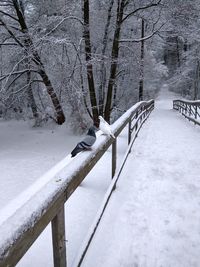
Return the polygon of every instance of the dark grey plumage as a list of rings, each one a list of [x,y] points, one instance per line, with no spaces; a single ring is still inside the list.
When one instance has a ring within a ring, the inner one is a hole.
[[[97,130],[96,127],[92,126],[93,127],[90,127],[87,133],[87,134],[83,140],[77,144],[75,148],[73,149],[71,153],[71,157],[74,157],[75,156],[80,152],[84,150],[86,150],[90,148],[95,142],[96,140],[96,136],[95,131]]]

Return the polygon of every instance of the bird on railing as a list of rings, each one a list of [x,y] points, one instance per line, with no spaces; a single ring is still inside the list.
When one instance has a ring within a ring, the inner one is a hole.
[[[110,136],[115,139],[115,137],[113,133],[109,124],[104,120],[102,116],[99,116],[100,123],[99,125],[99,129],[105,134]]]
[[[98,130],[97,129],[95,126],[91,126],[93,127],[90,127],[84,139],[78,143],[74,149],[73,149],[71,153],[71,157],[75,157],[76,155],[82,151],[90,149],[93,144],[95,143],[96,139],[96,133],[94,133]]]

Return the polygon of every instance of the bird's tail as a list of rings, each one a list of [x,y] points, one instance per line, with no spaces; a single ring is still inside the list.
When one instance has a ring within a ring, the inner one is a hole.
[[[72,150],[71,155],[71,157],[75,157],[78,153],[82,151],[84,149],[80,148],[78,145]]]

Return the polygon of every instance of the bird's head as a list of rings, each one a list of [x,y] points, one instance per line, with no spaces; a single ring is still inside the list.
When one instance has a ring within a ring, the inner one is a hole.
[[[87,135],[95,136],[95,132],[98,130],[97,127],[93,126],[91,126],[88,131]]]

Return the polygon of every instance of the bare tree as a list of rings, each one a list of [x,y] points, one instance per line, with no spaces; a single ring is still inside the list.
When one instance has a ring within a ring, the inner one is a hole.
[[[112,51],[111,59],[112,59],[110,71],[106,100],[104,111],[104,115],[105,119],[109,122],[110,121],[110,117],[112,105],[113,96],[113,92],[116,76],[118,63],[119,49],[119,45],[122,26],[126,21],[137,13],[141,11],[146,10],[150,8],[158,6],[160,4],[161,0],[160,0],[156,2],[151,1],[145,5],[134,9],[126,14],[125,14],[124,10],[128,8],[126,7],[132,2],[128,0],[118,0],[117,14],[116,18],[115,31],[113,40]],[[150,38],[153,34],[153,32],[150,36],[146,37],[144,37],[145,39]],[[141,41],[141,38],[138,40],[136,41]],[[125,40],[129,42],[131,40]]]
[[[60,103],[52,85],[38,52],[35,46],[29,33],[29,30],[25,19],[23,2],[16,0],[7,0],[2,3],[3,7],[8,7],[14,15],[4,10],[0,10],[1,15],[0,20],[1,25],[2,25],[10,36],[10,37],[18,46],[22,48],[26,56],[23,60],[31,60],[37,68],[37,72],[40,76],[47,90],[47,92],[51,100],[55,110],[57,123],[60,124],[64,123],[65,117]],[[2,18],[4,17],[10,19],[14,22],[16,26],[11,26]],[[23,72],[28,73],[32,72],[31,68]],[[16,34],[20,31],[21,35]],[[29,94],[30,92],[30,86],[29,88]]]
[[[87,66],[86,64],[87,71],[88,89],[89,87],[90,99],[92,112],[94,124],[98,126],[99,122],[98,117],[99,111],[98,113],[97,100],[95,88],[94,78],[92,60],[91,53],[91,49],[90,30],[90,26],[89,15],[90,17],[89,10],[89,0],[82,0],[83,13],[84,25],[83,33],[83,37],[85,41],[85,55]]]
[[[102,117],[103,116],[104,110],[105,90],[106,82],[106,74],[105,59],[104,59],[107,46],[108,42],[109,33],[109,29],[111,21],[112,15],[112,10],[114,2],[114,0],[111,0],[109,4],[108,10],[107,21],[105,27],[103,39],[103,46],[101,56],[100,76],[99,97],[99,113]]]
[[[141,22],[141,45],[140,62],[140,73],[139,90],[139,101],[142,101],[143,99],[143,94],[144,78],[144,19],[142,19]]]

